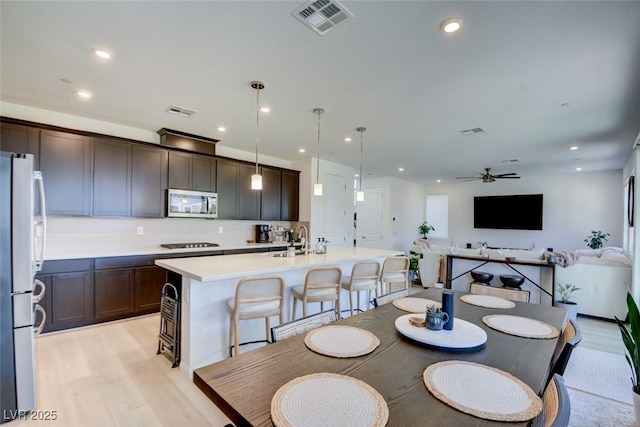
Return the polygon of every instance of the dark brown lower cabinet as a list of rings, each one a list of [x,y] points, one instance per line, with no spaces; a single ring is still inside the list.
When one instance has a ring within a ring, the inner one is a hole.
[[[113,320],[129,316],[135,312],[134,301],[135,292],[134,287],[134,269],[115,269],[111,270],[95,271],[95,316],[98,321]]]
[[[141,267],[135,269],[134,276],[135,280],[134,293],[134,312],[137,314],[143,314],[156,312],[160,310],[160,305],[162,289],[167,280],[167,270],[160,267]]]
[[[44,281],[46,288],[44,302],[44,306],[47,316],[43,332],[48,332],[83,326],[92,323],[94,318],[93,307],[93,278],[91,273],[85,271],[39,276],[38,279]]]

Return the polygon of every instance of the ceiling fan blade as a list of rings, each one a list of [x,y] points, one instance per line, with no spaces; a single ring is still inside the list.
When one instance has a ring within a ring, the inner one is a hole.
[[[514,176],[518,174],[516,173],[506,173],[502,174],[492,175],[495,177],[499,177]]]
[[[505,179],[520,179],[520,176],[494,176],[494,178]]]

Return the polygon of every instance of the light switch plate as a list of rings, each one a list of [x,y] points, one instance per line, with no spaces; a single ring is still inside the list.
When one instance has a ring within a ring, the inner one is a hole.
[[[223,234],[224,230],[223,226],[219,226],[218,228],[218,232],[219,234]]]

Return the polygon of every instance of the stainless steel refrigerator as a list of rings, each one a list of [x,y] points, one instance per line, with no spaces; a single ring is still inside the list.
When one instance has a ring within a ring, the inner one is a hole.
[[[36,408],[35,375],[35,337],[43,328],[46,315],[42,307],[38,303],[44,294],[44,285],[35,279],[35,274],[42,266],[46,236],[46,222],[44,196],[41,173],[33,170],[33,155],[0,152],[0,402],[1,406],[0,423],[23,417],[30,411]],[[39,192],[41,216],[34,216],[34,196]]]

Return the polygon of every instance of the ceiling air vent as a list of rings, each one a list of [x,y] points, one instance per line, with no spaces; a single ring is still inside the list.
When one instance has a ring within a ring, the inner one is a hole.
[[[183,117],[191,117],[194,113],[195,115],[196,111],[191,109],[175,105],[170,105],[165,111],[169,113],[175,114],[180,116]]]
[[[467,135],[471,135],[478,134],[487,133],[486,129],[485,129],[481,127],[477,127],[475,128],[467,129],[459,131],[461,134],[467,136]]]
[[[319,0],[307,2],[290,13],[296,18],[302,22],[307,26],[320,35],[324,35],[332,29],[339,23],[353,18],[353,14],[347,10],[344,6],[334,0]]]

